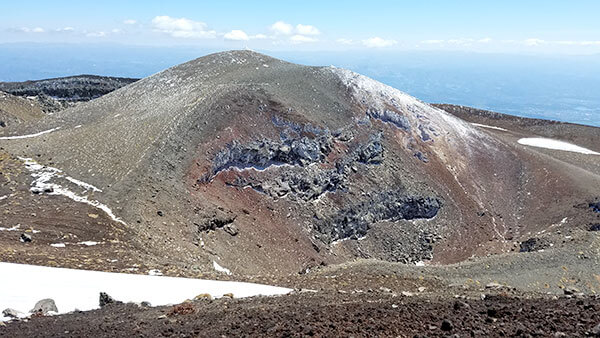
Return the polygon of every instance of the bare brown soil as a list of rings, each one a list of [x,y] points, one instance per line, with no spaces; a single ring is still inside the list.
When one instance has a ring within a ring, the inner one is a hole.
[[[154,308],[141,308],[136,305],[109,305],[100,310],[53,317],[33,318],[27,322],[10,323],[5,327],[0,327],[0,336],[5,337],[236,337],[276,336],[281,337],[293,336],[416,337],[445,337],[454,335],[460,337],[572,337],[589,335],[600,322],[600,300],[593,298],[524,299],[506,295],[488,295],[483,299],[445,299],[409,297],[373,292],[356,294],[322,293],[304,293],[279,297],[232,300],[227,298],[211,301],[198,301],[180,305]]]

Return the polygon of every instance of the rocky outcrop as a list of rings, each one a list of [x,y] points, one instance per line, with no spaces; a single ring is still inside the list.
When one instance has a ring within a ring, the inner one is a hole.
[[[18,96],[32,96],[45,95],[59,100],[70,101],[88,101],[106,94],[138,80],[131,78],[108,77],[89,75],[81,75],[68,77],[47,79],[34,81],[16,82],[0,82],[0,90]]]
[[[248,178],[239,177],[233,185],[240,187],[248,186],[262,193],[264,193],[274,198],[288,197],[292,200],[298,200],[309,201],[314,200],[326,192],[332,192],[342,188],[346,178],[345,174],[337,169],[324,170],[317,168],[292,168],[283,169],[280,174],[273,177],[256,177],[252,176]]]
[[[370,109],[366,111],[367,116],[371,118],[380,120],[384,122],[392,124],[398,128],[409,132],[411,128],[410,123],[406,117],[395,112],[390,110],[383,110],[383,111],[375,109]]]
[[[410,195],[400,189],[395,191],[387,191],[370,195],[367,199],[346,208],[317,222],[315,226],[317,231],[322,234],[321,238],[323,242],[328,243],[337,240],[349,238],[356,239],[366,235],[372,224],[382,221],[388,221],[393,222],[401,220],[409,220],[421,218],[432,218],[436,216],[442,204],[440,200],[434,197],[425,197]]]
[[[308,166],[308,164],[323,162],[326,156],[331,152],[333,144],[329,134],[312,139],[306,138],[278,141],[264,140],[259,143],[255,142],[245,146],[236,144],[219,153],[214,161],[213,174],[230,168],[241,169],[250,167],[261,170],[274,166],[282,167],[276,175],[266,175],[258,174],[247,177],[239,177],[231,185],[239,187],[250,187],[274,198],[278,198],[286,196],[293,200],[311,201],[316,199],[327,192],[332,192],[344,189],[344,185],[350,173],[357,170],[354,164],[359,163],[367,165],[380,164],[383,160],[384,149],[381,138],[381,134],[374,134],[370,136],[369,141],[359,145],[347,155],[338,160],[333,169],[324,169],[317,166]]]
[[[531,238],[530,238],[525,241],[521,242],[520,247],[520,252],[535,252],[547,248],[551,245],[550,244],[547,240],[535,237]]]
[[[283,139],[279,141],[275,141],[268,139],[249,143],[244,145],[237,142],[234,142],[217,154],[213,162],[213,168],[211,173],[206,177],[207,181],[221,171],[234,168],[239,169],[255,168],[261,170],[273,165],[291,165],[304,167],[312,163],[322,162],[331,150],[332,142],[330,134],[312,139],[307,137],[292,139]]]
[[[213,231],[221,228],[228,227],[227,232],[231,233],[235,232],[237,235],[237,228],[231,226],[236,219],[237,215],[230,211],[226,210],[222,208],[218,208],[211,211],[197,209],[195,213],[199,215],[199,220],[194,222],[199,232]]]

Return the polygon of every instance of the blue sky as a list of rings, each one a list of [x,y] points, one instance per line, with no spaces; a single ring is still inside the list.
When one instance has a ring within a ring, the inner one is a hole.
[[[444,50],[454,50],[499,53],[593,54],[600,53],[600,1],[581,0],[577,1],[466,1],[309,1],[123,1],[40,1],[4,1],[0,15],[0,43],[22,42],[71,43],[112,43],[159,46],[184,45],[212,48],[227,49],[247,47],[264,50]]]

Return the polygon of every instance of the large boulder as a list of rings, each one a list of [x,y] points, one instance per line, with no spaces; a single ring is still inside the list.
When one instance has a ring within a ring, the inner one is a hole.
[[[527,239],[527,240],[520,243],[520,252],[534,252],[542,250],[549,247],[550,243],[546,240],[539,238],[534,237]]]
[[[9,308],[6,308],[2,313],[3,316],[10,318],[20,318],[25,317],[27,316],[23,313],[17,310]]]
[[[100,292],[99,299],[99,306],[102,307],[107,306],[105,305],[116,303],[120,303],[111,297],[111,296],[104,292]]]
[[[50,312],[58,313],[58,309],[56,305],[54,300],[50,299],[44,299],[37,302],[32,310],[29,311],[32,313],[38,313],[47,314]]]

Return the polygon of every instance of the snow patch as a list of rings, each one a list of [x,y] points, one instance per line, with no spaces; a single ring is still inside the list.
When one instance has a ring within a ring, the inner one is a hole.
[[[153,269],[148,271],[148,275],[153,276],[162,276],[163,274],[160,270],[156,269]]]
[[[218,272],[224,273],[228,275],[232,275],[231,271],[228,269],[221,266],[215,261],[213,261],[213,265],[214,269]]]
[[[64,248],[66,247],[65,243],[54,243],[49,245],[52,247],[57,248]]]
[[[99,292],[105,292],[117,300],[125,302],[137,302],[148,301],[154,306],[177,304],[203,293],[207,293],[214,297],[220,297],[225,294],[232,293],[238,298],[262,295],[267,296],[281,295],[289,293],[292,289],[249,283],[141,275],[80,270],[47,267],[8,263],[0,263],[0,276],[2,276],[2,285],[11,285],[27,292],[18,292],[12,287],[0,287],[0,297],[2,308],[12,308],[23,312],[32,308],[35,303],[41,299],[50,298],[54,300],[60,313],[68,313],[77,309],[85,311],[99,308]]]
[[[488,125],[476,123],[471,123],[471,125],[484,128],[497,130],[502,131],[508,131],[507,129],[499,127]]]
[[[566,151],[573,152],[590,155],[600,155],[600,153],[566,142],[558,140],[546,138],[539,138],[522,138],[518,140],[519,144],[548,149]]]
[[[127,224],[119,218],[115,216],[111,209],[107,206],[95,200],[91,200],[86,196],[79,195],[74,192],[55,183],[48,183],[55,178],[63,178],[85,189],[85,190],[102,191],[90,184],[63,175],[61,170],[52,167],[42,166],[32,159],[28,158],[18,158],[24,162],[26,167],[31,173],[31,175],[34,179],[30,190],[35,193],[46,193],[50,195],[61,195],[69,198],[75,201],[91,205],[105,212],[110,218],[119,223]]]
[[[24,135],[16,136],[10,136],[0,137],[0,140],[8,140],[21,139],[37,137],[45,134],[50,133],[59,129],[61,128],[59,127],[55,127],[57,128],[54,128],[37,133],[33,134]]]
[[[98,242],[92,241],[84,241],[82,242],[78,242],[77,244],[81,245],[90,246],[94,246],[99,244]]]
[[[10,228],[8,228],[0,227],[0,231],[18,231],[20,227],[20,225],[16,225]]]
[[[84,188],[86,190],[91,190],[97,192],[102,192],[102,190],[90,184],[76,179],[68,176],[66,176],[65,179],[79,186]]]

